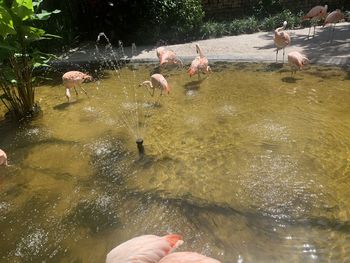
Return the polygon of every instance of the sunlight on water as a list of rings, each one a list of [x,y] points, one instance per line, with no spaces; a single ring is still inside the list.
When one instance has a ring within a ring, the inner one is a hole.
[[[280,67],[273,64],[217,63],[212,66],[213,73],[206,78],[189,77],[183,69],[165,69],[163,72],[173,90],[170,95],[150,97],[146,89],[137,86],[144,80],[148,80],[155,65],[135,65],[129,68],[101,72],[98,81],[84,84],[90,98],[82,94],[70,104],[66,103],[62,84],[58,81],[38,88],[38,95],[44,116],[26,125],[14,127],[4,120],[0,121],[0,146],[7,151],[11,168],[0,168],[0,257],[2,262],[104,262],[107,252],[118,244],[137,235],[175,232],[184,236],[185,243],[179,250],[192,250],[228,262],[349,262],[350,240],[350,103],[349,74],[337,68],[311,66],[291,79],[288,66]],[[143,138],[146,154],[142,159],[138,156],[135,140],[141,134]]]

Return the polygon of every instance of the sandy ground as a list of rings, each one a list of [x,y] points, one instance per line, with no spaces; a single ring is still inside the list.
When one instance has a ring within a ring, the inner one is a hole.
[[[246,61],[269,62],[275,61],[276,50],[273,40],[273,32],[259,32],[252,34],[248,34],[211,39],[175,45],[170,45],[166,48],[172,49],[185,63],[189,62],[196,56],[195,47],[195,43],[199,44],[203,51],[210,61]],[[309,28],[292,30],[285,30],[291,35],[291,44],[286,48],[285,61],[287,61],[287,54],[292,51],[298,51],[306,55],[311,61],[311,63],[350,66],[350,23],[346,22],[337,24],[334,34],[334,39],[331,44],[329,40],[331,29],[330,27],[317,27],[315,37],[307,38]],[[94,44],[90,43],[81,46],[61,56],[60,62],[80,63],[87,62],[93,62],[100,59],[96,54],[96,49]],[[131,53],[131,47],[125,47],[124,52],[127,57],[134,61],[157,61],[157,59],[154,46],[136,46],[136,52]],[[279,57],[279,61],[282,61],[282,53],[280,50]],[[106,57],[112,57],[109,53]],[[105,48],[100,48],[100,51]]]

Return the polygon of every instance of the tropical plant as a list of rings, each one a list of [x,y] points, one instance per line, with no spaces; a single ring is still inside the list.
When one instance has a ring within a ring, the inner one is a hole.
[[[19,120],[27,116],[32,116],[39,111],[39,107],[35,101],[35,77],[33,77],[33,71],[38,68],[48,66],[48,62],[53,56],[49,54],[42,53],[36,46],[36,42],[46,39],[56,38],[57,36],[48,34],[42,29],[34,26],[36,22],[49,19],[52,14],[61,12],[58,9],[51,12],[41,9],[40,6],[43,0],[0,0],[0,62],[0,81],[3,94],[0,96],[1,100],[11,114]]]

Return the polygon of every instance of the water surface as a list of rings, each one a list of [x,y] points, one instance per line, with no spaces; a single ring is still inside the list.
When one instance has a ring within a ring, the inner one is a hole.
[[[117,74],[113,71],[101,72],[99,81],[83,84],[90,95],[88,99],[82,92],[71,104],[66,103],[63,86],[59,83],[43,85],[37,89],[37,97],[43,110],[43,116],[26,125],[15,127],[5,120],[0,121],[0,146],[7,151],[11,167],[0,170],[0,262],[104,262],[107,252],[118,244],[137,235],[175,232],[183,235],[185,243],[180,250],[191,250],[214,257],[224,262],[350,262],[350,238],[350,103],[349,74],[337,68],[311,66],[291,79],[288,66],[269,64],[217,64],[213,66],[213,73],[205,78],[189,77],[183,68],[162,71],[172,88],[171,95],[151,98],[145,88],[139,88],[137,84],[148,79],[155,65],[135,65],[123,69]],[[145,142],[146,155],[142,158],[138,156],[134,140],[141,135]]]

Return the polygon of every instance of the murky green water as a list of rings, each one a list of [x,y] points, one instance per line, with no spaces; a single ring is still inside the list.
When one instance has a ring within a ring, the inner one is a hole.
[[[310,67],[291,80],[288,66],[282,68],[266,64],[215,64],[213,73],[206,79],[189,78],[182,69],[163,72],[173,89],[171,95],[152,99],[145,90],[136,86],[148,78],[153,66],[139,66],[137,70],[123,69],[119,78],[111,71],[106,71],[98,82],[84,84],[91,98],[81,94],[77,103],[66,104],[63,85],[38,87],[38,97],[44,113],[42,117],[23,127],[15,128],[4,120],[0,122],[0,147],[6,150],[12,167],[0,170],[0,262],[104,262],[107,252],[121,242],[138,235],[174,232],[184,235],[185,245],[179,250],[191,250],[214,257],[224,262],[350,262],[350,81],[347,73],[335,68]],[[142,159],[137,156],[134,133],[145,139],[146,156]]]

